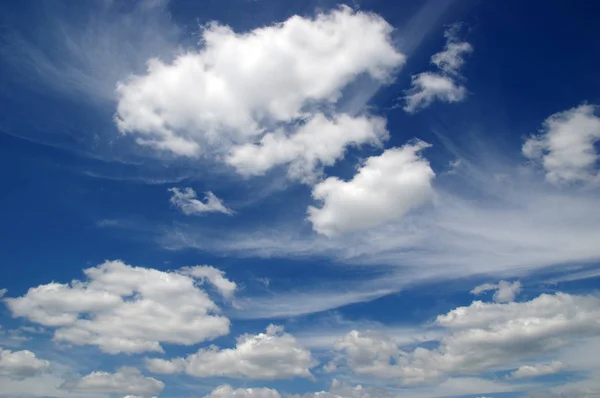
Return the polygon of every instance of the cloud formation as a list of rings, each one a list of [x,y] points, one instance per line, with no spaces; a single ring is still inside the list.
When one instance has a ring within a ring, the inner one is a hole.
[[[547,181],[556,185],[572,183],[589,183],[598,180],[598,173],[597,164],[599,157],[595,144],[600,140],[600,117],[596,115],[597,110],[596,106],[584,104],[568,110],[554,114],[545,120],[540,133],[529,138],[524,144],[522,149],[523,153],[527,158],[540,163],[545,172]]]
[[[6,349],[0,348],[0,376],[6,376],[12,379],[21,380],[35,375],[50,369],[50,364],[48,361],[37,358],[33,352],[27,350],[17,351],[11,351]]]
[[[32,322],[55,328],[54,340],[67,342],[77,345],[96,345],[104,352],[112,354],[122,353],[163,352],[161,342],[184,345],[191,345],[227,334],[229,330],[229,319],[219,314],[219,308],[198,285],[197,281],[206,277],[205,272],[200,279],[192,275],[194,268],[187,268],[182,271],[160,271],[153,269],[131,266],[119,261],[108,261],[98,266],[83,270],[88,280],[82,281],[74,280],[69,284],[51,283],[32,288],[22,297],[3,299],[15,317],[23,317]],[[223,281],[214,278],[205,278],[210,282],[215,281],[218,289],[223,289]]]
[[[230,215],[233,214],[232,210],[226,207],[221,200],[210,191],[205,193],[205,203],[197,199],[196,192],[190,187],[179,189],[174,187],[167,190],[173,194],[170,199],[170,203],[186,215],[197,215],[205,213],[214,212],[222,213]]]
[[[326,236],[330,236],[375,226],[382,223],[396,219],[433,197],[431,182],[435,175],[427,160],[420,156],[420,151],[430,146],[425,142],[416,140],[401,147],[385,150],[381,155],[368,158],[350,181],[343,181],[336,177],[330,177],[315,185],[312,192],[313,198],[323,203],[321,207],[309,206],[308,211],[308,219],[313,225],[314,230]]]
[[[165,387],[165,383],[150,377],[146,377],[141,374],[138,369],[130,367],[123,367],[116,372],[112,373],[97,371],[91,373],[77,380],[66,381],[59,387],[70,392],[87,394],[92,393],[125,394],[136,397],[143,398],[149,398],[158,395]]]
[[[488,283],[475,287],[470,293],[475,295],[479,295],[487,291],[495,291],[493,297],[494,301],[499,302],[510,302],[514,301],[516,296],[520,293],[522,287],[519,281],[512,282],[504,281],[502,280],[496,284],[492,284]]]
[[[276,390],[268,388],[241,388],[235,389],[228,385],[221,385],[213,390],[210,394],[206,395],[205,398],[281,398],[280,394]]]
[[[466,88],[456,81],[463,79],[459,72],[461,68],[465,63],[464,56],[472,52],[473,48],[469,43],[462,41],[458,38],[458,32],[461,25],[453,25],[444,34],[447,40],[445,47],[443,51],[435,54],[431,57],[431,63],[435,65],[439,70],[439,72],[423,72],[412,76],[411,81],[411,87],[406,93],[404,110],[409,113],[415,113],[427,107],[436,100],[449,103],[458,102],[462,101],[466,96],[467,92]]]
[[[156,59],[149,60],[147,73],[119,83],[117,87],[118,104],[115,121],[121,133],[136,133],[138,144],[170,152],[176,155],[191,157],[198,156],[208,150],[225,151],[238,144],[245,144],[260,140],[263,135],[277,125],[289,123],[314,115],[315,108],[329,107],[339,99],[343,88],[363,73],[380,82],[388,81],[392,72],[404,62],[404,56],[394,49],[390,36],[393,28],[378,15],[353,10],[345,5],[332,11],[319,13],[313,18],[294,16],[282,23],[255,29],[245,33],[236,33],[230,27],[213,23],[204,27],[201,33],[202,49],[183,53],[168,64]],[[269,151],[264,141],[259,150]],[[298,139],[291,144],[298,145]]]
[[[220,349],[214,346],[207,349],[201,349],[196,353],[183,358],[178,358],[167,360],[155,358],[147,359],[146,364],[149,370],[156,373],[171,374],[184,372],[189,375],[202,378],[209,377],[224,377],[269,380],[292,378],[296,377],[313,378],[309,369],[317,364],[309,351],[301,346],[293,336],[283,331],[283,327],[270,325],[265,332],[254,335],[245,334],[237,338],[236,348]]]

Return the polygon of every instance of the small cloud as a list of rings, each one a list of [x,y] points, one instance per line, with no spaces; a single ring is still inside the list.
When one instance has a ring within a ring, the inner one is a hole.
[[[205,195],[205,203],[197,199],[196,193],[193,189],[188,187],[183,189],[171,188],[167,190],[173,194],[170,199],[170,203],[186,215],[196,215],[211,212],[217,212],[232,215],[233,211],[225,206],[222,201],[211,192],[209,190]]]
[[[497,284],[493,284],[487,283],[476,287],[469,292],[475,295],[479,295],[487,291],[495,291],[493,298],[495,302],[505,303],[514,301],[516,297],[520,292],[522,288],[521,282],[517,281],[513,282],[513,283],[502,280]]]

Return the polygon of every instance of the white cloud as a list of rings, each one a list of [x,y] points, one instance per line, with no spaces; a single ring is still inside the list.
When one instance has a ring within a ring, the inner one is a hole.
[[[571,109],[554,114],[546,120],[540,133],[529,138],[523,146],[522,152],[527,158],[540,162],[546,173],[546,179],[551,183],[556,184],[593,181],[598,175],[597,163],[598,155],[595,144],[600,138],[600,118],[595,114],[597,107],[590,105],[582,105]]]
[[[493,284],[487,283],[476,287],[469,293],[476,295],[478,295],[490,290],[495,291],[493,297],[494,301],[499,302],[510,302],[514,301],[516,297],[520,292],[522,287],[520,282],[516,281],[512,283],[507,281],[502,280],[497,284]]]
[[[51,283],[32,288],[22,297],[4,299],[12,314],[42,325],[55,328],[54,339],[78,345],[96,345],[106,353],[138,353],[150,351],[162,352],[161,342],[186,345],[191,345],[227,334],[229,330],[229,319],[218,314],[219,308],[206,293],[198,287],[196,277],[177,271],[166,271],[130,266],[120,261],[108,261],[100,265],[84,270],[87,281],[74,280],[69,284]]]
[[[237,338],[236,348],[226,349],[220,349],[213,346],[207,349],[201,349],[196,353],[183,358],[177,358],[170,360],[166,360],[155,358],[147,359],[147,367],[151,372],[169,374],[183,372],[196,377],[223,377],[274,380],[298,377],[312,378],[309,368],[316,365],[309,351],[303,348],[293,336],[283,332],[283,327],[270,325],[265,332],[254,335],[245,334]]]
[[[121,394],[127,394],[137,397],[152,397],[158,395],[165,387],[164,383],[151,377],[146,377],[141,374],[138,369],[129,367],[124,367],[113,373],[95,371],[77,380],[69,381],[63,383],[59,388],[76,393],[98,393]]]
[[[205,194],[205,203],[197,199],[196,192],[191,188],[188,187],[181,190],[177,188],[171,188],[167,190],[173,194],[170,199],[170,203],[186,215],[196,215],[211,212],[217,212],[232,215],[232,210],[226,207],[221,200],[210,191]]]
[[[12,379],[21,380],[43,372],[49,369],[50,365],[49,361],[38,359],[33,352],[27,350],[17,351],[12,351],[0,348],[0,376],[6,376]]]
[[[435,54],[431,57],[431,61],[441,72],[424,72],[412,76],[411,81],[411,88],[408,90],[405,98],[406,102],[404,109],[406,112],[413,113],[427,107],[436,100],[450,103],[462,101],[466,97],[467,91],[465,87],[455,81],[462,78],[459,72],[464,63],[464,55],[473,51],[472,46],[468,43],[459,40],[457,35],[460,25],[454,25],[445,32],[447,42],[443,51]]]
[[[280,394],[276,390],[268,388],[242,388],[234,389],[228,385],[221,385],[213,390],[210,394],[206,395],[205,398],[281,398]]]
[[[204,279],[208,280],[220,293],[224,298],[231,299],[237,289],[237,284],[224,277],[225,272],[217,269],[211,266],[204,265],[202,266],[184,267],[180,269],[180,272],[185,275],[189,275],[195,278]]]
[[[525,365],[520,367],[509,375],[509,378],[515,379],[528,378],[555,374],[563,370],[565,366],[562,362],[558,361],[554,361],[548,364]]]
[[[342,90],[360,76],[368,75],[375,85],[389,82],[394,71],[404,63],[405,57],[394,48],[391,38],[393,28],[379,16],[343,6],[328,12],[320,12],[313,18],[294,16],[283,22],[238,34],[229,27],[213,23],[203,27],[201,35],[202,48],[181,54],[170,64],[155,59],[149,60],[146,74],[133,77],[118,84],[117,126],[122,133],[136,135],[138,144],[166,151],[181,156],[196,157],[207,153],[232,165],[244,175],[258,175],[277,165],[291,165],[290,174],[296,178],[304,178],[320,166],[330,164],[344,155],[344,146],[378,143],[386,134],[379,119],[354,118],[336,114],[336,105],[342,96]]]
[[[368,158],[360,168],[352,180],[345,182],[336,177],[330,177],[314,186],[312,194],[315,199],[324,202],[321,208],[309,206],[308,217],[315,231],[328,236],[371,227],[400,217],[410,210],[418,206],[432,197],[433,192],[431,181],[435,175],[427,160],[421,157],[419,152],[430,145],[421,141],[416,141],[397,148],[388,149],[380,155]]]
[[[597,321],[600,311],[600,298],[592,296],[580,296],[559,293],[552,295],[544,294],[530,301],[517,303],[485,303],[477,301],[466,307],[459,307],[446,314],[437,317],[436,323],[450,332],[439,340],[439,346],[433,350],[419,347],[410,352],[405,352],[385,336],[353,331],[337,341],[333,348],[338,353],[333,360],[336,364],[345,366],[356,373],[387,379],[396,379],[403,384],[434,382],[448,376],[478,374],[487,370],[500,370],[514,367],[517,363],[543,355],[556,354],[560,348],[571,346],[585,337],[600,336],[600,325]],[[523,370],[520,374],[525,374],[528,370]]]
[[[227,163],[235,167],[238,172],[243,175],[261,175],[277,165],[288,164],[288,175],[292,178],[298,179],[308,182],[312,181],[319,172],[322,166],[330,166],[343,157],[346,147],[367,144],[379,146],[388,136],[384,119],[376,117],[338,115],[330,119],[319,113],[300,126],[291,134],[280,130],[264,135],[261,139],[259,144],[247,144],[234,147],[226,159]]]
[[[407,91],[406,102],[404,110],[410,113],[416,112],[431,105],[436,99],[441,101],[450,103],[462,101],[466,96],[467,92],[465,87],[455,82],[452,77],[430,72],[424,72],[411,77],[411,89]]]

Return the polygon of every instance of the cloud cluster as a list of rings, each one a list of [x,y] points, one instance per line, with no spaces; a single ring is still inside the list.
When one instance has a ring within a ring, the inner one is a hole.
[[[407,353],[383,335],[353,331],[337,341],[333,347],[338,354],[333,363],[336,367],[342,365],[356,373],[386,379],[396,379],[402,384],[408,385],[438,381],[442,378],[454,375],[475,375],[487,370],[498,370],[514,368],[519,362],[554,353],[560,348],[569,346],[583,338],[600,335],[600,324],[597,319],[600,314],[600,298],[593,296],[581,296],[558,293],[553,295],[543,294],[528,302],[495,303],[473,302],[470,306],[460,307],[437,317],[436,324],[447,329],[448,334],[439,340],[439,346],[434,349],[419,347]],[[511,374],[515,378],[554,373],[562,369],[562,364],[554,363],[547,367],[520,367]]]
[[[530,378],[542,376],[547,375],[551,375],[559,372],[563,370],[565,366],[562,362],[558,361],[554,361],[548,364],[525,365],[520,367],[509,375],[508,377],[513,379]]]
[[[340,146],[373,142],[377,138],[367,132],[343,138],[332,149],[322,153],[318,148],[331,140],[327,135],[336,134],[348,124],[366,124],[369,120],[322,116],[321,111],[330,112],[347,85],[363,74],[378,82],[388,82],[392,72],[404,62],[404,56],[395,49],[391,41],[392,27],[379,16],[343,6],[331,11],[318,13],[314,18],[294,16],[282,23],[255,29],[244,33],[234,32],[230,27],[212,23],[204,27],[201,34],[202,48],[179,55],[171,64],[155,59],[149,60],[147,73],[119,83],[117,89],[118,103],[115,121],[121,133],[136,133],[138,144],[170,152],[176,155],[194,157],[210,150],[226,154],[232,148],[232,153],[225,159],[238,169],[244,167],[244,174],[259,174],[281,163],[294,163],[296,167],[311,167],[315,161],[327,163],[340,156]],[[282,157],[274,155],[272,151],[279,145],[287,149]],[[304,159],[303,149],[307,149],[313,153]],[[313,126],[317,131],[305,131]],[[307,137],[319,138],[308,142]]]
[[[143,398],[156,396],[164,389],[165,383],[150,377],[146,377],[141,374],[138,369],[130,367],[123,367],[116,372],[112,373],[97,371],[91,373],[79,379],[67,381],[61,384],[60,388],[70,392],[87,394],[92,393],[125,394],[136,397]]]
[[[237,338],[236,348],[220,349],[213,346],[199,351],[184,358],[177,358],[170,360],[155,358],[147,359],[146,364],[149,370],[156,373],[170,374],[183,372],[189,375],[202,378],[209,377],[224,377],[271,380],[298,377],[313,378],[309,369],[317,364],[309,351],[302,347],[292,335],[284,332],[282,327],[270,325],[265,332],[254,335],[245,334]]]
[[[205,203],[197,199],[196,193],[192,188],[188,187],[183,189],[173,188],[168,189],[172,194],[170,199],[170,203],[181,211],[184,215],[197,215],[205,213],[214,212],[222,213],[230,215],[233,213],[231,209],[227,208],[220,199],[211,192],[206,192],[205,197]]]
[[[330,177],[315,185],[312,192],[313,198],[322,202],[321,208],[311,206],[308,210],[308,219],[313,225],[314,230],[327,236],[372,227],[385,222],[397,219],[413,208],[432,198],[433,190],[431,183],[435,175],[427,160],[420,156],[420,152],[430,145],[422,141],[415,141],[401,147],[385,150],[381,155],[368,158],[350,181],[343,181],[336,177]]]
[[[558,185],[572,183],[587,183],[599,180],[597,166],[599,156],[595,145],[600,139],[600,117],[596,116],[597,106],[585,104],[553,115],[546,119],[540,133],[529,138],[523,145],[522,152],[527,158],[540,163],[546,174],[546,178],[550,183]]]
[[[206,395],[205,398],[280,398],[281,396],[276,390],[268,388],[241,388],[235,389],[228,385],[221,385],[213,390],[210,394]]]
[[[37,358],[33,352],[27,350],[17,351],[12,351],[0,348],[0,376],[6,376],[12,379],[21,380],[35,375],[49,369],[50,365],[48,361]]]
[[[69,284],[51,283],[32,288],[22,297],[3,299],[14,316],[27,318],[31,322],[54,328],[54,339],[78,345],[95,345],[107,353],[140,353],[149,351],[162,352],[161,342],[185,345],[193,345],[228,333],[230,321],[219,313],[219,308],[199,286],[198,282],[205,279],[214,284],[216,288],[228,296],[232,294],[233,284],[223,279],[222,274],[203,267],[198,268],[190,267],[177,271],[165,271],[131,266],[119,261],[108,261],[98,266],[84,270],[87,281],[74,280]]]
[[[435,65],[439,70],[439,72],[423,72],[412,76],[411,83],[411,88],[406,92],[404,111],[411,113],[415,113],[427,107],[436,100],[450,103],[462,101],[466,96],[467,92],[466,88],[456,81],[463,79],[459,72],[464,63],[464,56],[472,52],[473,48],[470,44],[459,40],[458,35],[458,31],[461,25],[454,25],[445,32],[447,42],[443,51],[435,54],[431,58],[431,63]]]

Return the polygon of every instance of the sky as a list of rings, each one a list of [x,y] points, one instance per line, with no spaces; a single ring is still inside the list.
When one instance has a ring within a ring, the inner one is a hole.
[[[343,3],[326,0],[263,0],[9,1],[0,4],[0,254],[0,397],[131,398],[438,398],[600,398],[600,394],[600,311],[600,28],[596,22],[600,5],[590,1],[356,0]]]

